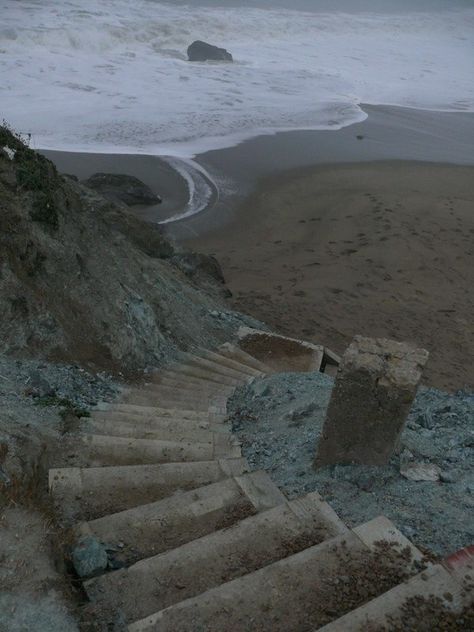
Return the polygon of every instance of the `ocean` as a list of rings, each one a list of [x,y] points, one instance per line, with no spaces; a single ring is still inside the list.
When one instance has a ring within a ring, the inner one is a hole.
[[[367,116],[360,104],[383,104],[438,111],[474,112],[474,2],[448,1],[293,0],[160,2],[145,0],[0,0],[0,116],[21,133],[30,134],[34,148],[93,152],[138,153],[190,158],[207,150],[231,146],[254,136],[286,130],[336,130],[363,120]],[[198,38],[226,48],[234,55],[234,64],[189,63],[186,56],[187,46]]]

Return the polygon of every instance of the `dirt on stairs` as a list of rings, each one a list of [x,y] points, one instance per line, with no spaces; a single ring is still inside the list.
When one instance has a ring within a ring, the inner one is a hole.
[[[438,611],[455,618],[473,603],[473,591],[468,585],[473,559],[469,552],[439,564],[427,559],[383,515],[350,530],[316,491],[289,502],[265,471],[251,471],[227,422],[226,401],[237,387],[274,370],[237,346],[226,344],[216,352],[201,349],[181,355],[180,361],[149,377],[148,384],[123,391],[118,403],[98,407],[90,417],[86,434],[72,440],[66,449],[69,466],[50,470],[49,483],[59,520],[71,532],[72,556],[89,602],[84,607],[84,629],[138,632],[285,632],[395,630],[406,615],[408,605],[434,599]],[[427,617],[411,630],[434,629]],[[89,550],[91,559],[84,566],[81,554]]]

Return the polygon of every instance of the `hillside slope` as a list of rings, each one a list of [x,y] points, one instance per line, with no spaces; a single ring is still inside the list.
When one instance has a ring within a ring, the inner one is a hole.
[[[232,330],[243,321],[239,315],[230,312],[223,318],[216,318],[216,312],[223,311],[223,281],[217,261],[199,255],[176,252],[174,246],[161,235],[159,228],[137,219],[123,207],[111,203],[68,178],[59,175],[52,163],[28,148],[6,128],[0,128],[0,333],[4,352],[83,364],[114,371],[134,372],[150,365],[156,365],[194,344],[204,344],[208,348],[228,338]]]

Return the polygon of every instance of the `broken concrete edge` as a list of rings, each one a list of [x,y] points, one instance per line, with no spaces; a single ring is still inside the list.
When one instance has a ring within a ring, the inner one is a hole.
[[[429,359],[429,352],[410,343],[400,342],[385,338],[372,338],[356,335],[343,356],[340,366],[341,370],[355,368],[362,371],[365,367],[370,372],[375,370],[383,374],[382,379],[400,386],[405,385],[409,388],[419,383],[423,369]]]
[[[314,463],[314,468],[339,464],[385,465],[395,453],[422,375],[422,370],[428,359],[429,353],[412,345],[383,338],[370,338],[356,336],[346,351],[338,371],[328,408]]]
[[[309,363],[306,369],[308,372],[313,371],[325,372],[326,365],[336,367],[340,364],[341,360],[340,356],[325,346],[316,344],[300,339],[282,335],[274,332],[262,330],[246,326],[241,326],[237,332],[237,346],[240,347],[249,338],[260,336],[267,339],[278,341],[287,341],[293,343],[301,348],[301,355],[308,354],[312,359]]]
[[[469,584],[470,590],[474,590],[474,545],[470,545],[444,558],[441,563],[458,582],[462,584]]]

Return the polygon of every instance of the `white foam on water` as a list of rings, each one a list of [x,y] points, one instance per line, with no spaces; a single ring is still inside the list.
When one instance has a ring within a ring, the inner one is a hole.
[[[185,160],[176,164],[190,188],[190,204],[183,214],[195,212],[213,194],[208,175],[198,172],[196,164],[185,161],[207,150],[230,146],[257,135],[300,129],[337,129],[365,119],[360,103],[394,105],[440,111],[474,111],[474,7],[403,15],[375,13],[307,13],[282,9],[272,9],[176,6],[149,0],[0,0],[0,114],[18,131],[32,134],[32,147],[106,153],[135,153],[174,156]],[[228,48],[234,56],[234,64],[191,63],[186,60],[186,47],[197,38]]]
[[[244,8],[202,8],[170,5],[148,0],[2,0],[0,31],[0,113],[18,130],[32,132],[36,147],[87,151],[152,153],[190,157],[204,150],[229,145],[258,134],[293,129],[336,129],[364,119],[359,103],[387,104],[446,111],[474,111],[474,9],[404,15],[320,13]],[[186,48],[193,39],[204,39],[228,48],[234,54],[235,64],[187,63]]]
[[[161,224],[165,224],[170,223],[184,219],[202,211],[207,208],[210,202],[213,197],[218,198],[219,192],[219,188],[208,172],[202,166],[190,159],[182,159],[170,156],[162,156],[181,176],[185,181],[188,191],[189,199],[187,204],[181,211],[166,219],[159,222]]]

